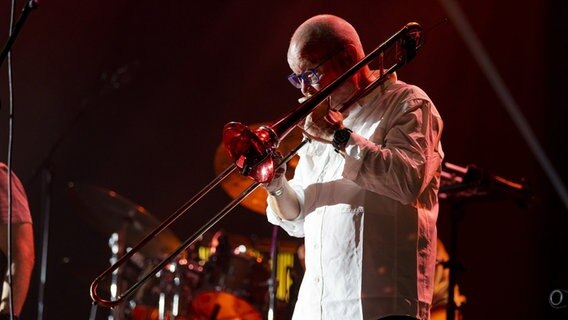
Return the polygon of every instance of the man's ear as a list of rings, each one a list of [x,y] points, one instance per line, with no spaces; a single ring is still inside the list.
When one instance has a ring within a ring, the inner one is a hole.
[[[341,61],[345,62],[345,67],[349,68],[353,66],[354,64],[358,62],[357,51],[354,45],[352,44],[348,44],[350,45],[346,45],[345,49],[341,52],[342,57]]]

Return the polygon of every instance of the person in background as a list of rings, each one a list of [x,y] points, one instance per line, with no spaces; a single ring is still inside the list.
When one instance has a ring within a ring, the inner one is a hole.
[[[300,158],[291,181],[286,178],[284,164],[276,171],[274,179],[262,185],[268,192],[266,216],[269,222],[283,228],[289,235],[304,238],[306,270],[302,280],[292,319],[324,320],[429,319],[433,293],[436,252],[438,200],[443,152],[441,147],[442,119],[430,98],[418,87],[398,80],[396,74],[389,74],[386,81],[369,92],[342,114],[338,108],[379,76],[382,70],[374,71],[366,66],[360,69],[308,115],[303,124],[304,135],[311,141],[297,153]],[[307,97],[312,96],[342,75],[365,56],[358,34],[352,25],[340,17],[324,14],[309,18],[295,30],[290,41],[287,57],[292,73],[287,79]]]
[[[8,168],[5,163],[0,163],[0,249],[3,262],[2,267],[3,282],[1,299],[0,304],[0,320],[9,319],[11,310],[14,319],[19,319],[23,307],[28,293],[32,273],[35,261],[33,230],[32,219],[28,202],[27,195],[21,182],[17,176],[12,172],[11,178],[12,186],[12,216],[10,222],[8,212]],[[7,267],[8,241],[8,223],[11,223],[11,266]],[[13,309],[10,308],[9,293],[10,292],[9,273],[11,273],[12,285],[12,295]]]
[[[298,296],[299,289],[304,275],[305,269],[305,246],[302,242],[296,249],[293,262],[293,266],[288,269],[291,280],[291,284],[289,288],[289,301],[287,305],[287,319],[291,319],[294,311],[295,306]]]

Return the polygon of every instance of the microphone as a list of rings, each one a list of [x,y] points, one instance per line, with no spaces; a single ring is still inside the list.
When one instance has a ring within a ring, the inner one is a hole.
[[[552,307],[556,309],[562,309],[567,307],[568,305],[568,292],[567,290],[559,289],[555,289],[550,293],[549,298],[549,302],[551,306]]]

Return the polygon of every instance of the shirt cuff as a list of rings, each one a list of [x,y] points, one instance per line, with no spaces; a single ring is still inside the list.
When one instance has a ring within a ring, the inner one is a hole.
[[[364,154],[362,146],[368,143],[367,139],[357,133],[353,132],[349,140],[345,146],[345,162],[343,174],[342,173],[343,177],[353,180],[356,176],[360,169],[363,163],[362,159],[363,159]]]

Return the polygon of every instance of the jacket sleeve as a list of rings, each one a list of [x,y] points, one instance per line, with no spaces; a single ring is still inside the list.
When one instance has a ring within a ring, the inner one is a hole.
[[[343,176],[371,191],[397,200],[405,205],[416,201],[424,190],[437,184],[431,183],[440,173],[443,156],[440,141],[443,123],[435,107],[429,99],[410,92],[403,101],[388,108],[372,136],[368,139],[354,132],[347,146]]]

